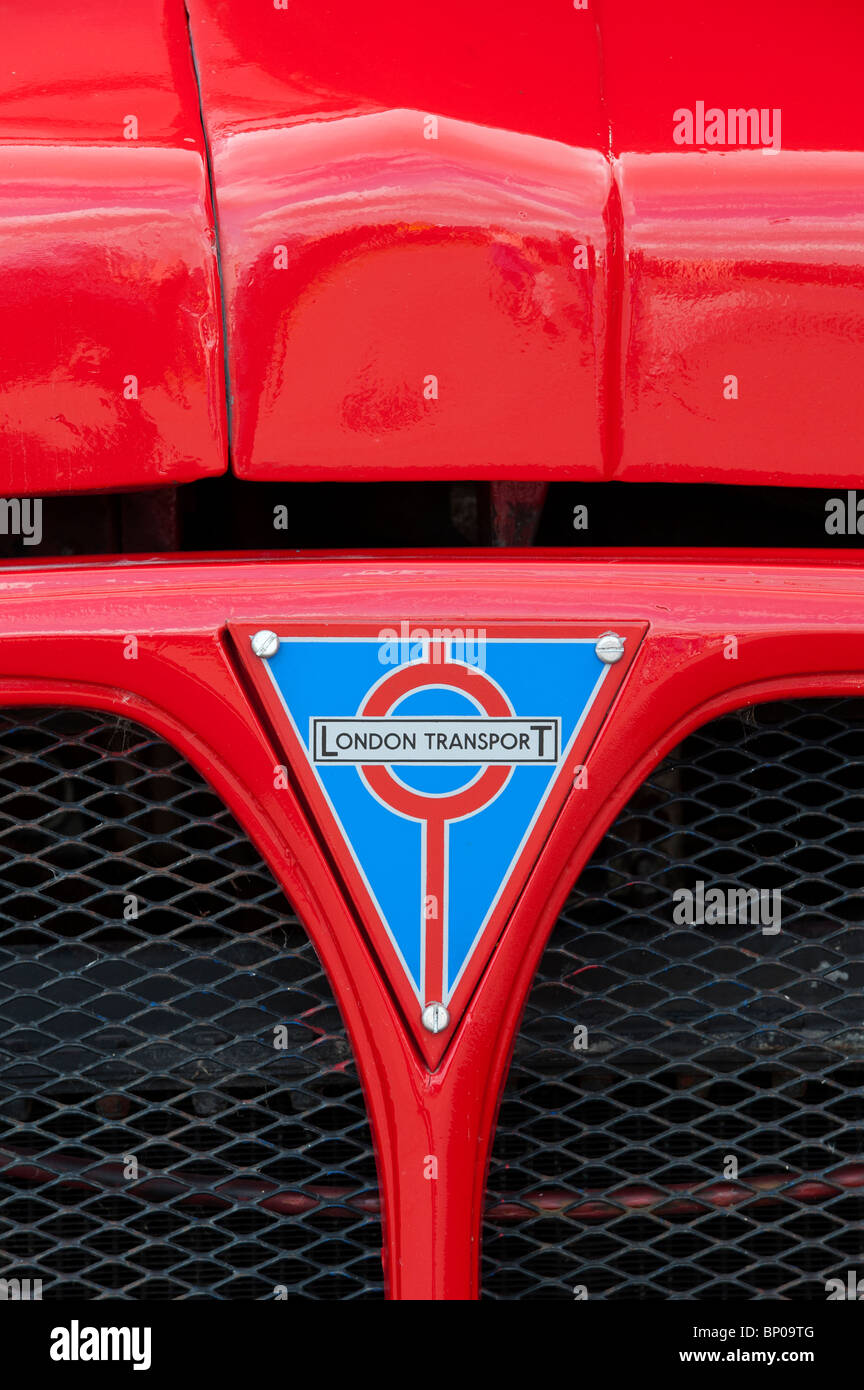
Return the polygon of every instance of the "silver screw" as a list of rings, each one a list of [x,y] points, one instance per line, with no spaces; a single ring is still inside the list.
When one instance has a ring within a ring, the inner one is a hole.
[[[440,1033],[447,1027],[450,1021],[449,1013],[445,1006],[439,1002],[430,1002],[424,1008],[421,1017],[422,1024],[426,1030],[434,1034]]]
[[[252,635],[251,642],[253,653],[260,658],[269,658],[275,655],[279,647],[279,639],[275,632],[268,630],[261,630]]]
[[[606,632],[600,636],[595,646],[595,652],[598,658],[606,664],[615,664],[624,656],[624,639],[614,632]]]

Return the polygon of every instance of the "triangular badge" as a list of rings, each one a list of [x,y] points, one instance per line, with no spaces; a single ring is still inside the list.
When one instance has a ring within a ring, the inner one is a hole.
[[[566,626],[449,628],[273,625],[233,629],[236,641],[321,831],[427,1061],[438,1061],[568,793],[580,784],[587,753],[638,646],[643,626]]]

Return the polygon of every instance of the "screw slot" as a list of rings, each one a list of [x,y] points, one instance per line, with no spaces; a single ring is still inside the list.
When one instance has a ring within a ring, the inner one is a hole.
[[[605,664],[615,664],[623,657],[625,642],[618,634],[610,631],[601,635],[595,646],[595,652],[598,658]]]
[[[434,1001],[427,1004],[423,1010],[421,1017],[422,1024],[426,1030],[434,1034],[442,1032],[448,1025],[450,1021],[449,1012],[443,1004]]]
[[[275,655],[280,645],[278,636],[270,630],[260,630],[251,637],[251,646],[254,654],[263,659],[269,658]]]

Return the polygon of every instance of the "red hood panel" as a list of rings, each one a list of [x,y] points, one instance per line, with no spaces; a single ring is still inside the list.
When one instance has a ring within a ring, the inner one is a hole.
[[[858,481],[864,445],[864,397],[860,385],[864,324],[864,119],[860,98],[860,73],[864,42],[864,9],[836,0],[815,9],[801,0],[736,0],[721,9],[674,0],[661,8],[620,2],[604,6],[604,56],[617,178],[621,186],[624,264],[621,351],[623,432],[617,476],[630,480],[852,485]],[[740,113],[753,112],[739,129]]]
[[[864,328],[864,132],[856,98],[864,19],[859,6],[831,3],[816,16],[804,0],[732,0],[718,16],[682,0],[659,9],[631,0],[549,5],[530,11],[445,0],[424,18],[401,0],[325,0],[314,6],[240,6],[225,0],[190,0],[191,22],[213,159],[224,266],[237,471],[246,477],[560,477],[787,483],[854,482],[864,436],[864,411],[856,381]],[[676,111],[708,107],[778,110],[779,151],[675,140]]]
[[[224,382],[218,285],[198,103],[182,5],[144,0],[127,7],[108,0],[86,0],[71,23],[67,6],[42,0],[38,5],[7,7],[3,17],[4,78],[0,102],[0,314],[4,347],[0,364],[0,492],[7,494],[132,487],[184,481],[225,470]]]
[[[602,152],[596,31],[592,17],[556,5],[542,18],[485,0],[471,6],[445,0],[425,17],[402,0],[245,7],[223,0],[191,0],[190,15],[213,163],[225,284],[236,470],[247,477],[463,477],[597,474],[601,466],[599,401],[604,374],[606,229],[604,218],[612,172]]]
[[[857,97],[864,10],[835,0],[815,18],[804,0],[730,0],[722,19],[680,0],[655,10],[631,0],[564,3],[510,13],[491,1],[444,0],[426,17],[399,0],[242,6],[230,0],[190,0],[190,33],[181,0],[143,0],[132,7],[85,0],[72,27],[59,0],[43,0],[4,17],[4,76],[0,102],[0,307],[5,345],[0,373],[1,493],[122,488],[183,481],[225,469],[227,434],[220,292],[191,36],[216,190],[236,472],[247,478],[596,478],[855,485],[864,436],[859,364],[864,334],[864,124]],[[704,114],[765,112],[772,135],[720,140]],[[682,112],[695,114],[691,143],[681,142]]]

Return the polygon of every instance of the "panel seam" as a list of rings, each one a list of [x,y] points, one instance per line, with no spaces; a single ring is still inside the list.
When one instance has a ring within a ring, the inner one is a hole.
[[[222,351],[225,392],[227,435],[226,442],[228,469],[232,472],[232,389],[229,362],[229,344],[224,272],[218,206],[211,148],[205,119],[200,71],[193,37],[191,16],[187,0],[183,0],[189,52],[196,91],[204,155],[204,164],[210,207],[212,212],[214,245],[222,326]]]

